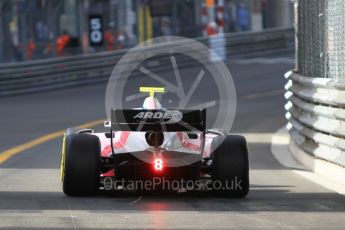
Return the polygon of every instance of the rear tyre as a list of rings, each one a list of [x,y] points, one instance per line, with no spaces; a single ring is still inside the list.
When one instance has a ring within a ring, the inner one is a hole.
[[[217,196],[228,197],[244,197],[248,194],[249,190],[249,174],[248,151],[246,140],[243,136],[235,135],[229,135],[225,137],[218,137],[214,140],[213,145],[215,150],[212,154],[212,163],[213,161],[212,173],[213,191]]]
[[[67,196],[92,196],[96,195],[100,184],[100,142],[97,136],[86,134],[70,134],[65,137],[62,154],[61,169],[61,176],[63,191]]]

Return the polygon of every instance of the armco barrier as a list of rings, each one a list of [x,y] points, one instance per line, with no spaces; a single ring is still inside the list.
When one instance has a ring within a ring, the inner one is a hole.
[[[0,64],[0,96],[6,96],[37,92],[86,84],[105,82],[109,77],[111,71],[116,64],[120,59],[128,50],[121,50],[119,51],[98,53],[86,55],[79,55],[52,59],[40,60],[22,63]],[[260,55],[264,53],[282,51],[293,50],[294,33],[291,27],[286,29],[272,29],[256,32],[229,33],[224,35],[226,52],[226,56],[245,55]],[[138,51],[138,57],[146,54],[144,49],[159,49],[162,45],[167,46],[175,46],[172,41],[167,43],[145,47]],[[168,60],[161,59],[154,67],[154,71],[163,71],[167,69]],[[208,46],[208,38],[197,38],[196,40]],[[182,61],[184,67],[194,64],[187,61]],[[216,43],[218,38],[214,38]]]
[[[288,81],[285,87],[287,91],[285,95],[288,101],[285,107],[287,111],[286,117],[289,122],[289,132],[294,145],[314,157],[320,159],[345,167],[345,80],[339,80],[324,78],[313,78],[305,77],[293,72],[289,72],[285,75]]]

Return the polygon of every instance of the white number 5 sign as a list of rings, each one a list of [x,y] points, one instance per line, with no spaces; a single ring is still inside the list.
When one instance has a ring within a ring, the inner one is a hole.
[[[95,46],[102,45],[103,43],[103,30],[102,19],[100,15],[90,15],[89,18],[89,35],[90,45]]]

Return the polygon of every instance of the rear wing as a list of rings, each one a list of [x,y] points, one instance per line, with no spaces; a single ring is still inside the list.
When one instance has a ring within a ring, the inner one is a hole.
[[[193,131],[197,131],[204,132],[206,128],[206,109],[194,110],[171,110],[167,109],[155,110],[127,109],[123,110],[116,109],[112,109],[111,114],[111,129],[114,131],[154,131],[173,132],[186,131],[184,132]]]

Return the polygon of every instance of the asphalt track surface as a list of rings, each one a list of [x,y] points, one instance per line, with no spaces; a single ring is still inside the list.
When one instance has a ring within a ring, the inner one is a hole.
[[[285,124],[283,88],[285,81],[283,74],[293,66],[290,57],[276,61],[276,57],[243,61],[235,58],[226,62],[232,73],[237,90],[238,108],[232,132],[255,136],[249,141],[251,191],[246,199],[230,199],[216,198],[208,194],[196,194],[192,193],[161,196],[139,195],[130,193],[122,194],[102,194],[94,198],[69,198],[62,193],[59,178],[59,164],[61,145],[61,138],[56,138],[30,148],[15,155],[0,165],[0,228],[17,229],[198,229],[344,229],[345,211],[345,198],[292,172],[278,163],[271,153],[270,136]],[[105,84],[95,85],[42,93],[3,98],[0,99],[0,152],[4,151],[44,135],[105,117],[104,100]],[[193,68],[181,69],[181,76],[190,76]]]

